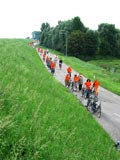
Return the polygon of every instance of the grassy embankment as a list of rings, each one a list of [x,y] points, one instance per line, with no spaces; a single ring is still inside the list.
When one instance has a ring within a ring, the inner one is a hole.
[[[53,50],[50,50],[51,53],[56,54],[63,60],[66,64],[71,65],[72,68],[77,71],[81,73],[86,77],[90,78],[93,82],[94,78],[94,75],[100,82],[101,86],[118,95],[120,95],[120,60],[118,59],[114,60],[108,59],[110,60],[97,60],[86,62],[83,61],[77,58],[73,57],[67,57],[63,56],[63,53],[57,52]]]
[[[27,40],[5,40],[1,39],[0,42],[0,112],[0,160],[13,160],[17,159],[32,160],[98,160],[120,160],[120,155],[113,146],[113,142],[110,138],[108,134],[104,131],[90,114],[85,109],[82,105],[80,105],[75,96],[68,92],[67,89],[54,79],[46,69],[40,59],[35,50],[29,46]]]

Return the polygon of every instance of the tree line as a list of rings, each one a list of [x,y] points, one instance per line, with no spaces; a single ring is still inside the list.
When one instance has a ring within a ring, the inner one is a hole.
[[[104,57],[109,57],[120,58],[120,30],[116,28],[114,24],[103,23],[99,25],[98,26],[98,30],[92,30],[88,28],[84,25],[79,17],[74,17],[73,19],[65,21],[58,21],[58,23],[55,27],[51,27],[49,23],[42,23],[40,30],[40,45],[45,46],[45,47],[59,51],[70,56],[74,56],[81,59],[85,60],[94,59],[95,57],[99,58]]]

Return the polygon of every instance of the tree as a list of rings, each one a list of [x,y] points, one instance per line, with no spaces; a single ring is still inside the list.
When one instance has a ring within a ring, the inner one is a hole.
[[[98,32],[97,31],[89,30],[86,32],[86,38],[85,42],[86,46],[85,44],[86,48],[86,54],[88,57],[92,57],[90,56],[95,57],[96,54],[97,56],[98,51],[98,47],[99,43],[98,38]]]
[[[98,30],[100,42],[100,46],[99,51],[101,52],[98,52],[102,55],[107,56],[116,56],[117,54],[117,34],[118,34],[116,29],[115,26],[116,25],[111,24],[103,23],[99,25]]]
[[[120,57],[120,30],[118,28],[117,31],[117,55],[116,55],[119,59]]]
[[[56,27],[50,27],[49,23],[43,23],[41,26],[41,31],[40,36],[41,34],[40,40],[40,44],[46,47],[62,52],[66,55],[66,49],[68,54],[68,55],[75,56],[79,58],[85,59],[92,58],[99,55],[102,56],[109,56],[120,57],[120,30],[115,29],[115,25],[111,24],[103,23],[99,25],[98,30],[99,31],[94,31],[87,28],[84,25],[81,21],[79,17],[74,17],[73,19],[65,21],[58,21],[58,23]]]
[[[85,46],[85,33],[82,32],[78,30],[75,31],[74,30],[68,38],[68,54],[72,56],[78,57],[79,58],[84,55],[85,55],[86,51]]]
[[[72,20],[72,31],[79,30],[82,32],[85,32],[86,30],[85,26],[84,25],[81,21],[79,17],[74,17]]]
[[[40,44],[45,46],[46,44],[47,46],[47,40],[50,28],[50,25],[47,23],[42,23],[41,27],[41,31]]]

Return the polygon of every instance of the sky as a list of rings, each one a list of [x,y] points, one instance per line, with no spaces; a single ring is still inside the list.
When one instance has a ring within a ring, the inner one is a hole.
[[[63,21],[70,20],[77,16],[81,19],[82,23],[87,27],[93,30],[94,30],[98,29],[98,25],[102,23],[114,24],[116,28],[120,28],[120,9],[119,11],[120,4],[120,0],[0,0],[0,38],[21,38],[32,37],[31,33],[34,31],[40,31],[41,25],[43,23],[49,23],[51,27],[55,27],[58,23],[59,20]]]

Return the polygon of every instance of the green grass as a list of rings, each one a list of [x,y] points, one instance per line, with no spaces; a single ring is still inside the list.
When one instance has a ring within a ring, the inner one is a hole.
[[[115,72],[120,73],[120,59],[112,59],[108,58],[110,59],[95,60],[90,61],[90,63],[94,64],[98,66],[102,67],[111,72]]]
[[[0,42],[0,102],[0,160],[120,160],[120,154],[114,149],[113,142],[109,136],[100,126],[86,109],[81,105],[79,103],[76,97],[73,95],[52,76],[46,69],[35,50],[32,47],[28,46],[28,40],[6,39],[1,39]]]

